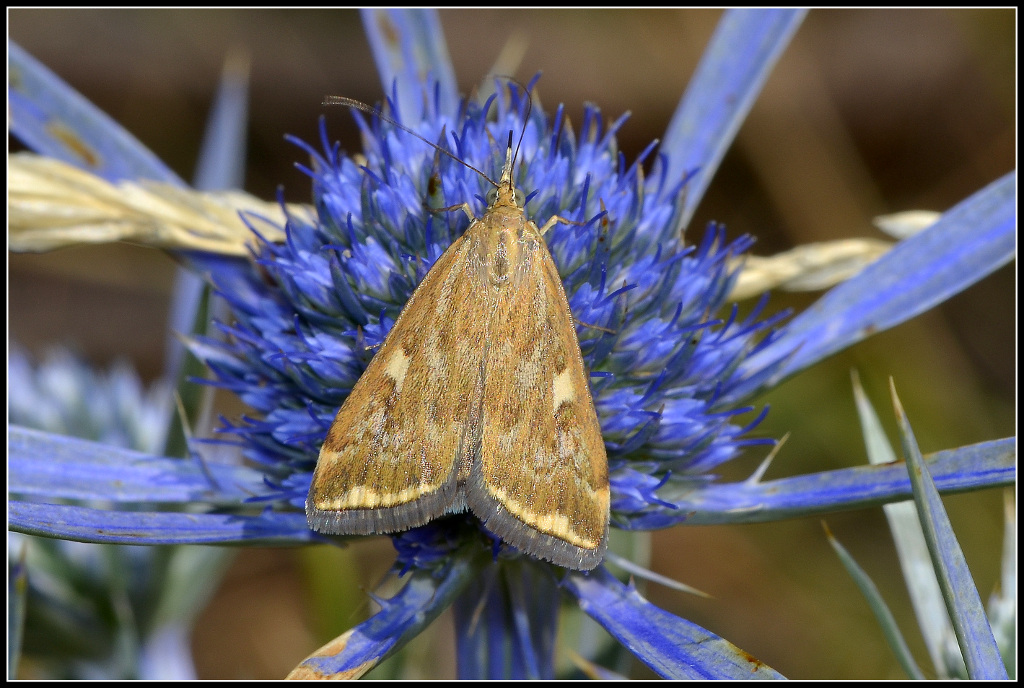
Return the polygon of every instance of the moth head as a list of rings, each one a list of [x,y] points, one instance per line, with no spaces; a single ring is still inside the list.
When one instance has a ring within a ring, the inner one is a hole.
[[[509,131],[505,161],[499,181],[486,195],[487,202],[490,207],[499,201],[505,204],[512,203],[521,208],[524,204],[526,198],[514,185],[513,172],[516,154],[518,153],[518,145],[514,155],[512,144],[513,132]]]
[[[525,194],[514,186],[510,179],[507,183],[502,183],[493,187],[486,192],[485,197],[488,206],[493,206],[501,200],[505,205],[513,201],[517,207],[522,208],[525,202]]]

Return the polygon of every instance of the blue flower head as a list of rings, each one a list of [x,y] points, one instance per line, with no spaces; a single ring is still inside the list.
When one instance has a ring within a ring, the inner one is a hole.
[[[481,101],[458,98],[434,14],[384,11],[367,14],[367,28],[388,93],[384,117],[356,117],[364,138],[362,155],[344,155],[322,121],[319,146],[296,141],[311,157],[312,209],[285,207],[284,242],[261,241],[251,262],[189,255],[231,307],[232,317],[219,323],[221,337],[191,339],[192,350],[214,373],[213,383],[235,392],[254,412],[222,427],[257,469],[212,463],[200,467],[163,457],[118,466],[117,481],[125,503],[185,505],[191,508],[128,512],[86,510],[75,505],[11,502],[11,522],[24,531],[109,542],[306,543],[328,539],[308,529],[303,511],[316,459],[333,418],[431,266],[469,226],[467,215],[450,209],[465,203],[480,218],[504,163],[509,132],[516,138],[515,186],[524,195],[526,216],[542,227],[553,216],[565,217],[544,235],[567,295],[608,456],[613,528],[644,531],[682,523],[739,523],[808,514],[907,497],[911,489],[902,465],[760,483],[759,475],[740,483],[720,483],[713,472],[751,443],[774,443],[750,434],[764,414],[748,404],[754,395],[839,349],[915,315],[1011,257],[1014,177],[1008,176],[946,214],[931,230],[905,242],[782,327],[778,318],[760,319],[760,306],[741,318],[729,299],[749,237],[728,241],[721,226],[687,231],[690,219],[729,140],[802,15],[793,11],[728,12],[664,139],[630,162],[617,149],[616,134],[625,118],[607,124],[598,108],[589,106],[575,132],[561,107],[547,113],[526,88],[499,82],[498,93]],[[295,676],[361,676],[450,607],[454,608],[459,674],[464,677],[551,677],[560,598],[567,596],[658,673],[672,678],[778,676],[707,630],[651,605],[602,565],[587,573],[569,571],[515,551],[469,514],[455,514],[391,536],[404,586],[372,616],[306,659]],[[929,468],[946,490],[1012,482],[1004,445],[992,443],[964,470],[954,453],[931,460]],[[63,496],[81,487],[47,483],[30,457],[36,436],[19,435],[12,446],[12,493]],[[153,160],[138,158],[126,171],[96,170],[111,179],[153,176]],[[282,228],[250,213],[246,219],[257,235]],[[459,162],[424,143],[417,135],[451,153]]]
[[[660,190],[658,177],[645,181],[639,160],[627,166],[613,136],[623,120],[606,127],[597,108],[588,107],[579,134],[575,136],[559,107],[550,123],[539,107],[529,108],[528,94],[513,88],[482,103],[464,101],[456,112],[443,112],[432,83],[421,89],[422,107],[409,115],[389,103],[402,125],[451,150],[465,165],[441,154],[386,120],[362,121],[365,161],[355,162],[329,143],[322,123],[323,152],[304,146],[311,156],[315,217],[290,215],[285,244],[265,244],[245,289],[221,286],[238,319],[226,331],[221,360],[210,362],[222,384],[236,391],[263,416],[229,428],[243,441],[251,457],[278,477],[280,499],[302,509],[309,486],[310,472],[332,419],[411,294],[436,259],[469,225],[465,214],[440,211],[468,200],[478,217],[484,213],[490,182],[469,165],[497,178],[504,160],[504,132],[519,132],[517,186],[526,193],[526,212],[540,224],[553,215],[577,219],[578,225],[557,223],[546,235],[576,319],[583,358],[593,377],[594,400],[609,453],[613,524],[628,528],[662,526],[687,518],[666,493],[705,478],[709,470],[733,457],[748,440],[734,417],[751,409],[720,402],[742,377],[739,364],[756,346],[765,326],[753,317],[738,322],[734,312],[720,316],[735,273],[728,261],[751,244],[747,238],[728,244],[720,227],[711,226],[699,245],[687,244],[679,232],[681,187]]]

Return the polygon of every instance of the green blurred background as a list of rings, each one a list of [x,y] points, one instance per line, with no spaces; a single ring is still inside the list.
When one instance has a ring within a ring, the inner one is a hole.
[[[748,232],[759,238],[754,252],[764,256],[811,241],[880,234],[870,224],[875,215],[911,209],[944,210],[1016,167],[1016,18],[1014,10],[823,10],[810,13],[741,130],[691,225],[698,231],[709,219],[725,223],[732,238]],[[9,36],[121,123],[186,179],[192,176],[208,109],[226,53],[240,47],[252,59],[247,191],[270,200],[280,184],[288,201],[309,201],[309,181],[292,166],[306,157],[282,137],[287,132],[314,143],[323,94],[337,94],[377,103],[383,94],[357,12],[339,10],[9,10]],[[1016,315],[1015,263],[926,315],[867,341],[790,381],[761,400],[773,408],[756,433],[770,438],[793,433],[766,479],[865,463],[850,390],[850,369],[857,369],[884,418],[890,419],[886,382],[892,375],[924,452],[1015,435]],[[719,634],[791,678],[898,678],[902,676],[866,605],[828,547],[817,518],[741,527],[679,527],[652,535],[652,568],[708,592],[714,599],[698,599],[656,586],[646,588],[650,600]],[[524,81],[541,69],[540,100],[549,112],[560,101],[578,124],[584,101],[600,105],[608,120],[633,112],[618,138],[628,161],[662,133],[721,14],[717,10],[589,11],[441,11],[441,19],[462,92],[475,88],[507,44],[526,46],[516,75]],[[201,618],[194,643],[201,678],[280,678],[312,650],[369,612],[364,589],[373,589],[394,557],[388,540],[376,537],[346,550],[242,550],[214,603]],[[149,379],[160,372],[173,263],[158,251],[117,244],[9,257],[9,336],[34,351],[53,343],[71,344],[97,364],[128,355]],[[897,616],[920,662],[926,660],[880,508],[831,516],[828,525],[874,577]],[[1003,496],[998,490],[946,499],[984,600],[997,579]],[[407,676],[453,677],[450,621],[443,619],[409,650],[424,661]],[[349,151],[358,150],[357,133],[347,113],[327,111],[330,134]],[[769,307],[803,309],[818,296],[775,294]],[[762,450],[727,467],[727,477],[741,479],[757,466]],[[226,399],[224,413],[241,412]]]

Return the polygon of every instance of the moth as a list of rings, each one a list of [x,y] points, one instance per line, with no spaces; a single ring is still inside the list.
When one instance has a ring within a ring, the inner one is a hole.
[[[305,505],[310,528],[326,534],[377,534],[404,531],[450,513],[470,511],[498,538],[527,554],[575,570],[591,570],[603,559],[607,543],[610,498],[606,452],[570,308],[559,273],[543,237],[557,222],[570,222],[555,216],[540,228],[527,218],[513,179],[514,159],[511,132],[503,169],[492,200],[482,217],[475,218],[468,202],[447,210],[464,209],[472,224],[440,257],[421,281],[335,417],[321,449]],[[352,104],[349,100],[330,96],[331,103]]]

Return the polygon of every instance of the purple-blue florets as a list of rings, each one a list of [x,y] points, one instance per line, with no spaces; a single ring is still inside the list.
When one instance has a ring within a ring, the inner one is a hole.
[[[721,408],[717,402],[738,382],[736,370],[768,326],[752,316],[740,323],[724,306],[736,272],[734,261],[752,242],[747,237],[727,244],[722,228],[711,226],[699,245],[686,245],[676,229],[680,210],[676,194],[656,193],[658,180],[645,180],[640,159],[627,167],[614,138],[624,118],[605,128],[598,109],[588,107],[578,136],[573,134],[560,107],[551,122],[535,107],[524,124],[525,99],[514,88],[482,105],[467,101],[456,115],[426,107],[419,119],[392,112],[400,122],[493,178],[500,173],[508,131],[522,136],[515,170],[517,187],[527,194],[526,214],[540,226],[554,214],[585,224],[557,224],[544,235],[564,282],[594,392],[594,400],[608,449],[613,523],[628,528],[659,526],[686,519],[658,490],[670,483],[708,481],[707,471],[734,457],[748,440],[734,417],[750,408]],[[465,213],[438,210],[469,202],[478,217],[485,211],[489,181],[387,122],[357,118],[363,131],[365,159],[343,156],[321,126],[323,152],[298,142],[312,157],[314,212],[289,215],[285,244],[264,244],[255,270],[240,284],[220,285],[236,316],[219,357],[208,361],[221,384],[235,390],[258,414],[226,429],[238,435],[250,457],[264,467],[276,496],[301,509],[320,445],[334,416],[421,279],[444,250],[469,226]]]

